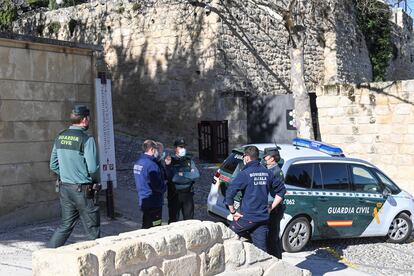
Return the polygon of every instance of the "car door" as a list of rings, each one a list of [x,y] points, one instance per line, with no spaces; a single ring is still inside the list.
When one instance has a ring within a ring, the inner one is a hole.
[[[286,174],[285,179],[285,183],[287,190],[284,201],[286,208],[285,213],[293,217],[305,214],[311,217],[312,220],[315,220],[315,209],[313,203],[313,198],[311,192],[311,188],[314,177],[314,164],[310,163],[300,163],[298,164],[292,164],[289,168]]]
[[[355,193],[356,201],[353,232],[353,236],[360,236],[371,224],[370,230],[375,236],[375,229],[380,228],[381,220],[381,216],[380,211],[385,201],[385,199],[382,193],[383,189],[377,178],[372,170],[364,165],[354,164],[350,164],[351,177],[353,189]]]
[[[323,187],[314,187],[314,193],[316,197],[316,204],[318,212],[318,218],[319,224],[316,226],[321,238],[349,237],[353,236],[352,229],[354,226],[354,213],[355,197],[350,188],[350,182],[347,164],[338,162],[336,163],[319,163],[322,177]]]

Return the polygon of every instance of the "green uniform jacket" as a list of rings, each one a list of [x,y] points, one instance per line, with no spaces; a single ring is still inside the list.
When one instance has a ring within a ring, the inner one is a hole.
[[[94,138],[86,133],[81,127],[75,126],[70,126],[69,128],[59,134],[55,141],[51,155],[50,162],[50,169],[60,176],[61,182],[76,184],[95,183],[99,182],[99,164],[97,158],[96,144]]]

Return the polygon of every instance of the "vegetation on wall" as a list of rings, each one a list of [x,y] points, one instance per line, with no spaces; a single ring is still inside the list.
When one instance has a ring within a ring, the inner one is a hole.
[[[354,0],[357,12],[357,23],[365,38],[373,71],[373,81],[384,81],[385,79],[386,72],[389,62],[393,55],[393,48],[391,40],[391,24],[389,20],[391,15],[391,11],[389,6],[379,1],[365,0]]]
[[[4,1],[0,1],[0,30],[3,30],[7,28],[11,23],[11,22],[17,18],[17,10],[14,6],[10,0],[2,0]]]

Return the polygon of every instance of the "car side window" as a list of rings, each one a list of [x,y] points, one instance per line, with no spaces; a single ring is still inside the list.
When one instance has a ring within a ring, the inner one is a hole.
[[[319,164],[314,164],[313,167],[313,176],[312,189],[323,189],[323,182],[321,173],[321,169]]]
[[[297,187],[308,189],[312,188],[321,189],[322,187],[322,183],[319,166],[316,164],[306,163],[308,164],[294,164],[290,166],[287,173],[285,177],[285,184],[291,185]]]
[[[357,192],[372,192],[377,193],[381,191],[383,189],[381,189],[377,180],[373,174],[366,168],[362,166],[356,165],[351,165],[352,178],[353,182],[354,190]]]
[[[349,179],[348,175],[347,164],[343,163],[320,163],[322,175],[324,189],[331,190],[350,190],[349,183]]]
[[[289,168],[287,173],[285,177],[285,184],[292,185],[292,186],[304,188],[309,189],[311,188],[313,164],[294,164],[289,167]]]

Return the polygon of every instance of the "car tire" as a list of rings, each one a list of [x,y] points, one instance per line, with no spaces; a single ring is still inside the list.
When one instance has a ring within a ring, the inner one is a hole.
[[[401,213],[393,219],[386,237],[386,241],[390,243],[403,243],[407,241],[410,237],[412,232],[413,226],[412,222],[410,218],[407,214],[403,213]]]
[[[309,222],[307,218],[303,217],[298,217],[291,221],[287,226],[282,236],[282,244],[284,251],[289,252],[297,252],[303,249],[310,239],[311,233],[311,227]]]

